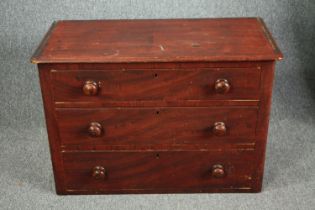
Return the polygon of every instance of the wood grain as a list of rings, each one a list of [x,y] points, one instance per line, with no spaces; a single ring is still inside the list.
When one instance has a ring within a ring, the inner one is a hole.
[[[282,55],[266,26],[260,18],[227,18],[221,19],[125,20],[58,21],[52,26],[32,58],[32,62],[38,64],[52,162],[57,194],[164,193],[215,192],[259,192],[262,188],[264,166],[275,64],[275,60],[282,59]]]
[[[264,171],[264,167],[266,151],[266,147],[268,134],[269,122],[271,108],[272,92],[274,76],[275,66],[275,62],[267,62],[262,66],[263,68],[262,78],[261,78],[263,86],[260,92],[260,104],[257,124],[256,135],[257,133],[256,140],[256,146],[255,144],[256,151],[255,156],[257,169],[256,167],[255,171],[257,179],[254,188],[259,192],[262,188],[263,179]]]
[[[49,37],[32,58],[32,63],[73,63],[78,62],[83,63],[111,63],[134,62],[162,62],[209,61],[234,61],[273,60],[283,58],[281,53],[267,35],[264,25],[259,18],[222,18],[220,19],[183,19],[161,20],[102,20],[58,21],[51,30]]]
[[[253,182],[254,166],[251,162],[253,156],[253,152],[242,152],[238,151],[234,152],[191,152],[187,151],[183,152],[162,151],[146,152],[114,152],[84,153],[86,152],[75,153],[64,153],[63,157],[65,168],[65,179],[67,192],[72,191],[104,192],[134,192],[145,189],[150,190],[172,192],[172,189],[179,189],[188,191],[192,190],[209,191],[227,188],[231,190],[244,188],[251,189]],[[212,165],[221,164],[224,168],[226,175],[220,178],[212,176]],[[95,179],[93,176],[93,168],[96,166],[103,166],[106,171],[106,176],[102,179]]]
[[[58,128],[54,114],[55,110],[54,109],[54,104],[52,100],[51,87],[50,79],[49,74],[49,69],[46,69],[47,66],[39,64],[38,67],[40,69],[39,73],[40,83],[44,108],[45,117],[46,121],[46,125],[48,136],[50,151],[51,158],[54,175],[55,185],[57,194],[61,194],[64,193],[64,182],[63,178],[64,172],[63,162],[61,158],[61,155],[59,151],[60,146],[60,142],[58,132]]]
[[[252,142],[255,137],[255,133],[258,110],[257,107],[240,108],[220,107],[201,107],[179,108],[158,107],[154,108],[113,108],[91,109],[56,109],[56,118],[58,122],[59,133],[62,145],[72,144],[73,145],[166,145],[179,145],[183,144],[198,145],[209,145],[204,148],[217,144],[223,145],[244,142]],[[96,122],[102,125],[104,135],[96,137],[91,136],[89,132],[89,126],[91,122]],[[213,130],[216,122],[224,122],[226,126],[226,134],[223,136],[217,135]]]
[[[128,101],[157,101],[202,100],[257,100],[260,86],[260,69],[254,68],[226,68],[196,69],[192,68],[187,70],[179,69],[133,70],[96,70],[82,71],[52,70],[51,75],[53,86],[54,100],[57,102],[84,102],[86,101],[91,102]],[[99,85],[97,94],[91,95],[86,95],[82,89],[85,85],[87,81],[93,81]],[[227,92],[220,93],[215,87],[217,79],[224,79],[228,81],[231,86]]]

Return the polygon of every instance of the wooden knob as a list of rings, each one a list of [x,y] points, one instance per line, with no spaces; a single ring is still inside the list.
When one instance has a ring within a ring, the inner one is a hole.
[[[224,136],[226,134],[227,130],[224,122],[215,122],[213,127],[213,131],[212,129],[214,135],[219,136]]]
[[[89,124],[88,131],[89,135],[93,137],[98,137],[102,135],[103,131],[102,125],[100,123],[96,122],[92,122]]]
[[[218,79],[215,83],[215,88],[214,86],[216,93],[222,94],[226,94],[225,93],[229,92],[230,88],[230,84],[229,84],[228,80],[224,79]]]
[[[84,95],[93,96],[93,95],[97,95],[99,87],[97,83],[94,81],[93,81],[90,80],[86,81],[82,89],[83,89],[83,91]]]
[[[96,179],[104,179],[106,175],[106,172],[104,167],[102,166],[95,166],[92,171],[92,177]]]
[[[224,167],[220,164],[215,164],[217,165],[213,165],[212,168],[211,173],[212,177],[217,178],[221,178],[225,176],[226,175],[225,172]]]

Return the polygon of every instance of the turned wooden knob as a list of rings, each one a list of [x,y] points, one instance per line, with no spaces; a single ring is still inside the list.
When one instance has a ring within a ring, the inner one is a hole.
[[[90,96],[97,95],[99,88],[98,84],[95,81],[89,80],[87,81],[86,81],[82,89],[85,96],[86,95]]]
[[[104,179],[106,175],[106,172],[104,167],[102,166],[95,166],[92,171],[92,177],[96,179]]]
[[[102,135],[103,129],[101,124],[97,122],[92,122],[89,124],[88,131],[89,135],[93,137],[98,137]]]
[[[214,134],[217,136],[224,136],[226,134],[227,130],[224,122],[215,122],[212,130],[213,131],[213,135]]]
[[[213,165],[212,168],[211,172],[211,176],[215,178],[221,178],[225,176],[226,175],[225,172],[224,167],[220,164],[215,164],[217,165]]]
[[[229,84],[228,80],[224,79],[218,79],[217,81],[216,79],[215,86],[215,92],[220,94],[224,94],[228,92],[229,92],[230,88],[230,84]]]

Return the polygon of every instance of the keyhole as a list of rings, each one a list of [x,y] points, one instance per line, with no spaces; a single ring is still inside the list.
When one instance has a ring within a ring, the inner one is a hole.
[[[159,113],[160,115],[160,111],[156,111],[157,116]]]
[[[157,72],[156,74],[155,72],[154,77],[157,78],[158,76]]]
[[[159,153],[156,154],[156,159],[159,159],[160,157]]]

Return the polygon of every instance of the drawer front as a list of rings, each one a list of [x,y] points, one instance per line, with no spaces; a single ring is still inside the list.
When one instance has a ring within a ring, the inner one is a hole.
[[[255,168],[254,157],[252,151],[232,152],[215,152],[177,151],[173,152],[163,151],[156,151],[154,152],[111,152],[89,153],[64,153],[63,158],[65,170],[65,184],[68,191],[78,190],[79,191],[97,191],[101,192],[142,190],[141,189],[153,190],[192,189],[197,189],[201,192],[208,189],[227,189],[231,191],[233,189],[251,189]]]
[[[53,94],[55,102],[73,102],[77,101],[100,102],[117,101],[115,102],[126,101],[151,101],[162,100],[166,101],[185,100],[222,100],[229,99],[233,100],[250,99],[257,100],[260,86],[260,70],[256,68],[214,68],[212,69],[200,69],[182,70],[178,69],[168,70],[102,70],[83,70],[79,71],[69,70],[52,70],[51,73]]]
[[[165,107],[163,108],[113,108],[91,109],[69,109],[65,108],[56,110],[56,114],[62,145],[95,145],[99,144],[108,145],[164,145],[189,144],[193,145],[202,144],[212,144],[216,145],[224,143],[239,143],[245,139],[249,141],[254,141],[258,107],[238,108],[240,107],[222,107],[218,108],[214,107]]]

